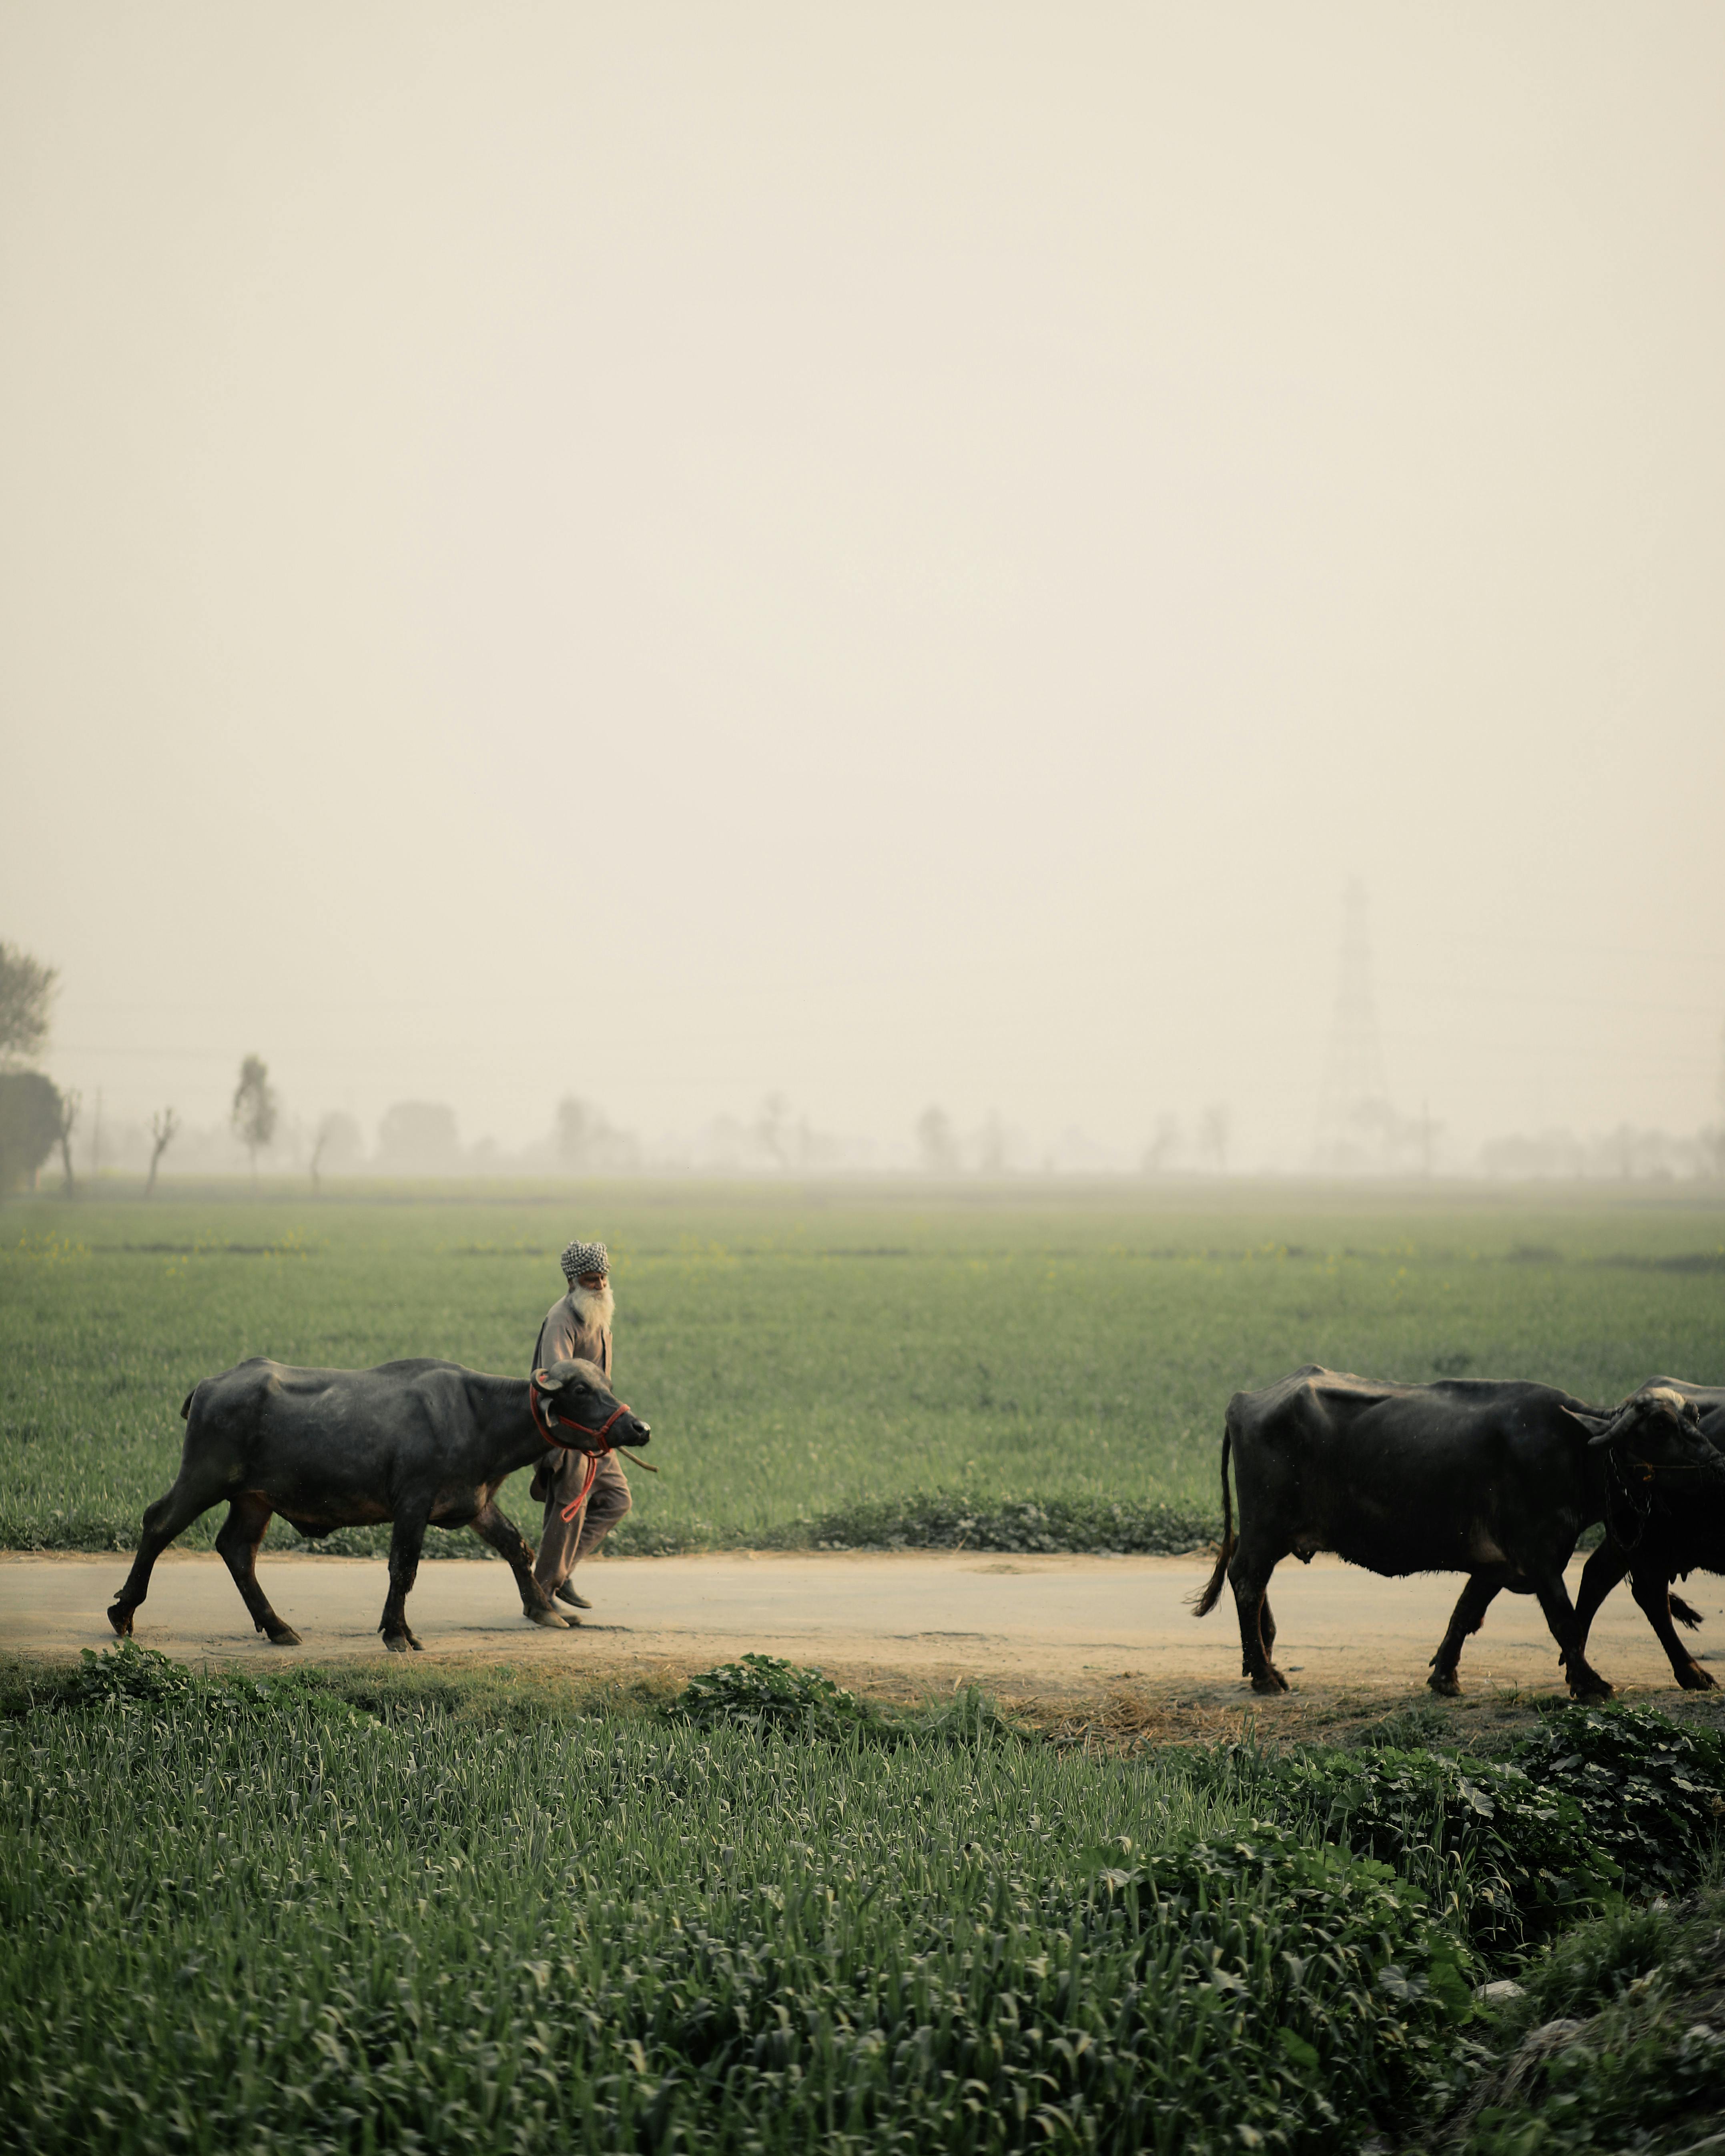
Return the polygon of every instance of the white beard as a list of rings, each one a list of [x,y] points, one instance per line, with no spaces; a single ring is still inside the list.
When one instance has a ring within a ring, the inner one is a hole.
[[[615,1304],[608,1281],[597,1291],[588,1289],[578,1281],[570,1282],[569,1296],[578,1317],[585,1327],[608,1332],[612,1327]]]

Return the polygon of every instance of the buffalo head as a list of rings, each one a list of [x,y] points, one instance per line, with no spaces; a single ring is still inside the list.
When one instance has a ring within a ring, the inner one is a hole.
[[[1697,1471],[1715,1476],[1725,1476],[1725,1457],[1703,1434],[1700,1407],[1668,1386],[1646,1386],[1612,1410],[1572,1409],[1567,1411],[1589,1431],[1591,1448],[1609,1447],[1620,1460],[1657,1471]]]
[[[578,1450],[588,1451],[617,1446],[639,1450],[650,1441],[650,1426],[616,1398],[599,1366],[589,1360],[562,1360],[534,1372],[534,1383],[542,1399],[541,1412],[551,1417],[559,1436]],[[582,1444],[583,1433],[593,1442]]]

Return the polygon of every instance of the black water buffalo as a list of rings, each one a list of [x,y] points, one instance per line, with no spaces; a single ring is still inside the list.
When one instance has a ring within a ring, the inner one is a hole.
[[[1715,1476],[1699,1472],[1677,1479],[1667,1476],[1645,1481],[1635,1474],[1608,1527],[1607,1536],[1584,1566],[1577,1599],[1577,1616],[1584,1644],[1600,1604],[1627,1572],[1634,1594],[1670,1660],[1677,1683],[1685,1689],[1715,1689],[1716,1679],[1697,1663],[1676,1635],[1673,1619],[1692,1629],[1701,1622],[1700,1614],[1670,1590],[1673,1580],[1694,1570],[1725,1574],[1725,1488]],[[1702,1387],[1666,1376],[1651,1379],[1640,1390],[1673,1393],[1698,1409],[1702,1431],[1717,1450],[1725,1453],[1725,1387]]]
[[[554,1445],[590,1455],[649,1442],[649,1427],[615,1399],[600,1368],[588,1361],[560,1361],[528,1380],[485,1375],[448,1362],[411,1358],[362,1371],[295,1368],[257,1357],[198,1385],[181,1408],[187,1424],[178,1477],[169,1492],[146,1509],[135,1564],[108,1617],[116,1634],[129,1635],[159,1553],[195,1519],[224,1498],[230,1507],[216,1542],[257,1627],[275,1645],[299,1645],[299,1635],[274,1612],[255,1577],[255,1556],[275,1512],[310,1537],[346,1526],[393,1521],[388,1591],[379,1629],[393,1652],[419,1648],[404,1618],[428,1525],[471,1527],[511,1563],[527,1618],[553,1629],[578,1621],[560,1614],[532,1574],[533,1550],[494,1502],[507,1476],[543,1458]]]
[[[1431,1687],[1453,1695],[1461,1649],[1500,1589],[1536,1594],[1559,1649],[1571,1690],[1581,1697],[1609,1697],[1611,1687],[1585,1663],[1581,1631],[1562,1577],[1581,1529],[1613,1509],[1623,1474],[1706,1465],[1725,1481],[1725,1464],[1702,1436],[1695,1411],[1673,1393],[1643,1392],[1612,1410],[1594,1409],[1558,1390],[1532,1383],[1450,1381],[1424,1386],[1379,1383],[1309,1365],[1260,1392],[1235,1394],[1228,1408],[1220,1461],[1225,1537],[1213,1574],[1196,1604],[1199,1617],[1214,1607],[1225,1575],[1238,1604],[1245,1673],[1260,1693],[1287,1688],[1271,1658],[1276,1631],[1266,1594],[1275,1564],[1290,1553],[1306,1561],[1322,1549],[1387,1576],[1456,1570],[1470,1575],[1432,1665]],[[1239,1488],[1240,1533],[1236,1545],[1229,1488],[1230,1450]]]

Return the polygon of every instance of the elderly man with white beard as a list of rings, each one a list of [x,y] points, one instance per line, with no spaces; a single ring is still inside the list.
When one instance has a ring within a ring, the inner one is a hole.
[[[545,1505],[542,1539],[534,1567],[535,1576],[547,1590],[578,1610],[592,1607],[568,1583],[570,1573],[632,1508],[630,1488],[613,1453],[603,1453],[584,1504],[575,1502],[589,1462],[582,1453],[561,1451],[548,1456],[536,1469],[531,1487],[531,1496]],[[610,1382],[614,1301],[608,1281],[608,1255],[603,1243],[575,1240],[565,1248],[560,1260],[568,1291],[548,1312],[540,1330],[531,1368],[537,1371],[561,1360],[585,1359],[596,1363]]]

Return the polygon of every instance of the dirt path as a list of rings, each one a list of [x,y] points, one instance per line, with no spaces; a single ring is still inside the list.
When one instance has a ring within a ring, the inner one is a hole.
[[[1230,1599],[1199,1623],[1186,1601],[1208,1568],[1197,1558],[865,1553],[805,1555],[728,1553],[673,1558],[619,1558],[590,1564],[580,1582],[596,1606],[579,1631],[546,1632],[523,1620],[506,1570],[494,1563],[443,1561],[424,1565],[409,1609],[427,1661],[513,1662],[600,1676],[680,1675],[752,1650],[782,1655],[890,1694],[940,1691],[972,1676],[999,1693],[1076,1703],[1133,1690],[1195,1711],[1236,1710],[1243,1702],[1236,1624]],[[259,1568],[275,1606],[305,1637],[300,1650],[272,1649],[254,1633],[224,1567],[214,1555],[167,1556],[159,1566],[136,1627],[139,1642],[183,1658],[263,1665],[383,1656],[376,1629],[387,1586],[382,1560],[269,1557]],[[1448,1576],[1390,1582],[1324,1558],[1280,1568],[1274,1589],[1281,1664],[1306,1700],[1368,1695],[1424,1696],[1427,1666],[1460,1586]],[[0,1652],[56,1656],[112,1643],[104,1610],[127,1568],[125,1557],[0,1556]],[[1463,1684],[1481,1702],[1508,1689],[1553,1690],[1558,1678],[1555,1650],[1532,1598],[1502,1595],[1463,1659]],[[1591,1657],[1623,1690],[1674,1694],[1668,1665],[1625,1589],[1617,1591],[1594,1627]],[[1725,1676],[1725,1583],[1697,1575],[1686,1589],[1708,1620],[1696,1643]]]

